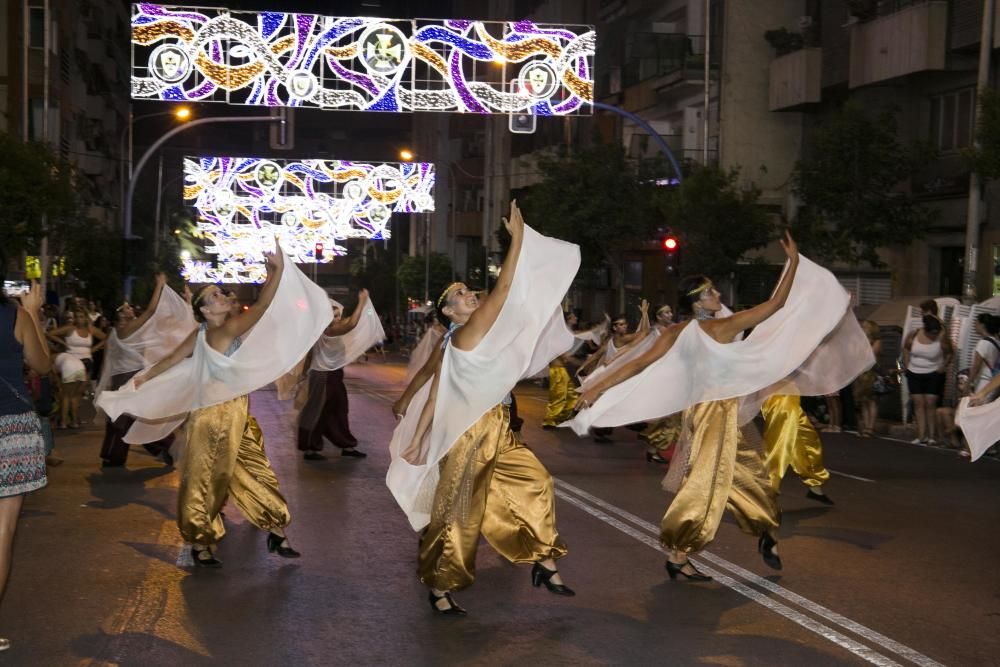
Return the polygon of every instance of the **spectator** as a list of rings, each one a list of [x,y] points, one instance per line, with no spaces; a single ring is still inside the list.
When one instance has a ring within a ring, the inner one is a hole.
[[[906,370],[907,383],[913,404],[917,431],[913,444],[936,444],[937,419],[936,412],[945,385],[945,373],[951,362],[954,352],[950,339],[942,332],[942,323],[935,315],[928,313],[923,316],[923,326],[906,337],[903,352],[903,363]]]
[[[873,437],[878,414],[878,408],[877,397],[875,393],[875,382],[878,375],[877,366],[866,371],[856,379],[853,386],[855,403],[860,412],[859,435],[865,437]],[[876,359],[881,349],[880,330],[878,325],[870,320],[864,320],[861,325],[869,341]]]
[[[106,338],[105,334],[93,325],[87,313],[81,309],[73,312],[73,321],[46,334],[49,340],[65,347],[68,353],[83,362],[87,372],[87,379],[92,378],[94,373],[93,354],[95,339],[102,341]]]
[[[980,313],[975,324],[976,330],[982,338],[976,345],[970,375],[970,389],[974,393],[983,389],[1000,370],[1000,342],[997,337],[1000,332],[1000,317],[987,313]],[[992,401],[996,396],[991,395],[987,400]]]

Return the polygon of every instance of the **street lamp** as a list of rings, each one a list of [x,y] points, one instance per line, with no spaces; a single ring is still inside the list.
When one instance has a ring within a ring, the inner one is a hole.
[[[138,117],[133,117],[130,109],[127,123],[120,136],[119,145],[120,149],[119,153],[122,157],[120,161],[120,200],[122,217],[124,214],[124,203],[127,181],[132,178],[132,154],[133,150],[132,133],[133,124],[139,120],[169,115],[173,115],[178,120],[182,122],[188,121],[192,115],[191,109],[186,106],[180,106],[173,110],[144,114]],[[121,224],[124,228],[124,217]],[[129,140],[126,148],[126,138]]]
[[[414,156],[414,153],[408,149],[402,149],[399,154],[400,159],[407,162],[413,160]]]

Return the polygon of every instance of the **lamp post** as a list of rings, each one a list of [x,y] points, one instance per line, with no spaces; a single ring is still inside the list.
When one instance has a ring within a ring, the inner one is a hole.
[[[204,118],[192,121],[168,131],[149,147],[136,163],[132,176],[129,180],[124,204],[123,223],[123,237],[126,241],[142,238],[132,235],[132,218],[134,194],[137,181],[144,167],[152,155],[165,143],[170,139],[181,132],[201,125],[219,123],[266,122],[286,122],[281,116],[238,116],[234,117],[224,116],[218,117]],[[124,287],[125,297],[129,299],[132,277],[126,275]]]
[[[156,112],[133,117],[130,104],[128,120],[120,135],[119,146],[119,155],[122,156],[119,162],[120,170],[120,200],[122,215],[124,216],[124,203],[127,182],[131,179],[133,174],[132,165],[133,138],[132,131],[134,123],[140,120],[171,115],[184,123],[191,118],[191,109],[185,106],[169,111]],[[122,227],[124,228],[124,218],[122,216]]]

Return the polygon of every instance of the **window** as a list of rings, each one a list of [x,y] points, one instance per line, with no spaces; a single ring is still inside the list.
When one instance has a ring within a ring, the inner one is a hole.
[[[45,44],[45,12],[44,7],[29,7],[29,48],[44,48]]]
[[[974,89],[969,88],[962,90],[930,98],[930,141],[942,151],[953,151],[971,145],[973,136],[974,118]]]
[[[626,261],[624,264],[624,288],[630,290],[642,290],[643,278],[643,265],[642,261]]]

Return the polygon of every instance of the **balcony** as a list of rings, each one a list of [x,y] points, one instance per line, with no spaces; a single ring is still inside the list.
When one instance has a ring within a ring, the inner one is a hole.
[[[948,25],[948,3],[942,0],[933,0],[905,6],[894,13],[878,17],[868,22],[853,24],[850,29],[850,64],[849,87],[854,88],[881,82],[918,72],[945,69]]]
[[[821,48],[805,48],[776,58],[770,63],[769,82],[769,110],[774,111],[799,111],[804,105],[821,102],[822,52]]]
[[[621,69],[621,83],[624,90],[623,106],[626,110],[635,111],[655,105],[658,100],[657,95],[671,89],[681,94],[688,94],[704,86],[704,36],[672,33],[638,33],[631,48],[632,56]],[[718,70],[718,52],[714,47],[710,57],[710,66],[714,72]]]

